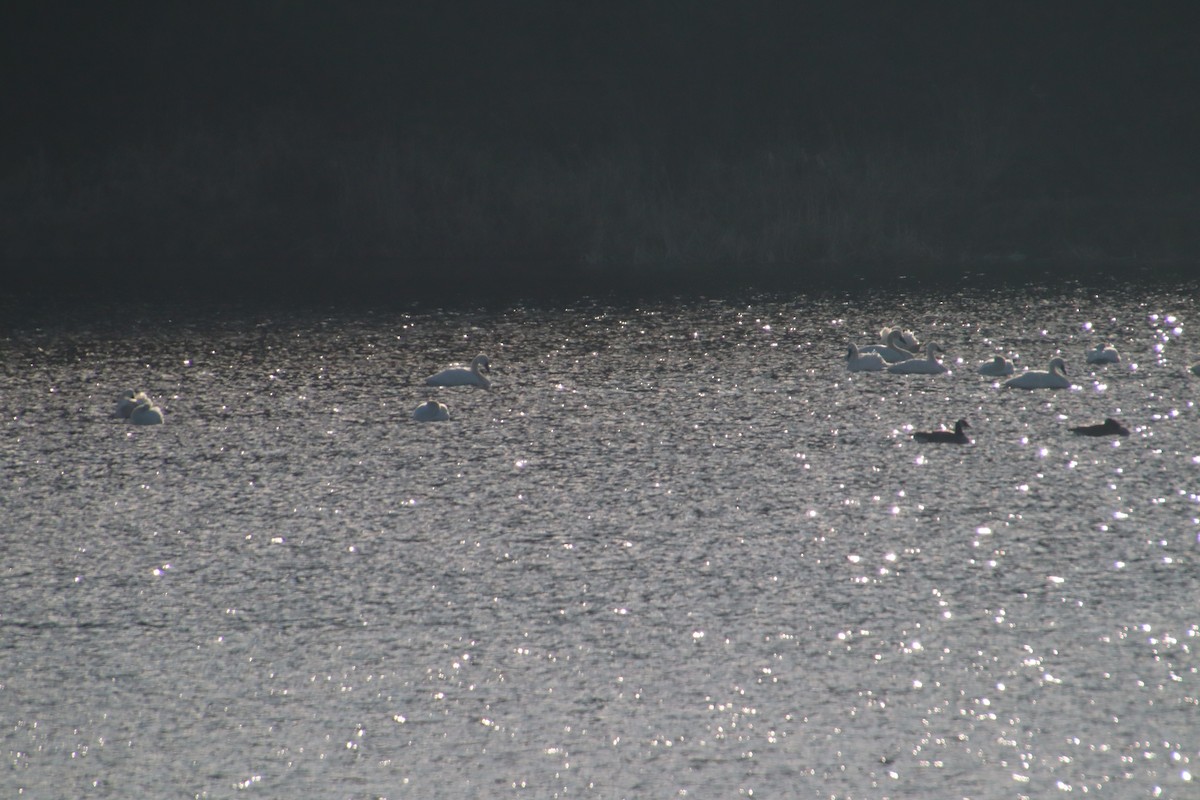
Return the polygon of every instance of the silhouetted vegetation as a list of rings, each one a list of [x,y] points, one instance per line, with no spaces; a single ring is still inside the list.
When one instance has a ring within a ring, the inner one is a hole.
[[[129,283],[127,270],[153,268],[161,281],[205,274],[267,279],[277,271],[299,281],[419,285],[436,281],[599,283],[619,275],[765,274],[793,282],[822,281],[833,269],[863,275],[952,267],[1003,271],[1017,264],[1179,263],[1200,256],[1197,177],[1194,49],[1165,15],[1118,7],[1081,16],[1064,7],[906,9],[905,4],[868,4],[841,11],[773,3],[651,3],[566,11],[558,4],[464,3],[412,10],[404,4],[221,4],[87,12],[67,28],[39,6],[17,13],[9,60],[21,76],[9,90],[31,111],[6,130],[0,186],[0,256],[33,280],[49,271]]]

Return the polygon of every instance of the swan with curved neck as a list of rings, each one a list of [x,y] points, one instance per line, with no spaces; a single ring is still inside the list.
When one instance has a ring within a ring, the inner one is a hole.
[[[1061,389],[1070,387],[1070,382],[1066,377],[1066,365],[1062,357],[1055,357],[1050,360],[1047,371],[1039,371],[1029,370],[1020,375],[1005,382],[1004,387],[1027,389],[1036,389],[1040,388]]]
[[[895,374],[941,374],[949,371],[937,358],[935,354],[944,351],[941,346],[933,342],[929,342],[925,345],[926,355],[923,359],[915,358],[895,363],[888,367],[888,372]]]
[[[853,372],[862,371],[881,371],[887,367],[887,363],[880,354],[873,352],[862,353],[856,345],[852,343],[848,345],[846,360],[848,369]]]
[[[885,343],[866,346],[860,349],[860,353],[875,353],[879,355],[890,364],[915,358],[915,353],[907,349],[903,332],[897,329],[888,330]]]
[[[899,337],[898,342],[899,346],[915,354],[919,353],[923,345],[917,339],[915,335],[911,330],[903,329],[899,326],[892,327],[886,326],[879,331],[879,339],[882,344],[891,344],[890,338],[893,333],[898,334]]]
[[[468,367],[451,367],[426,378],[425,384],[431,386],[479,386],[485,388],[490,388],[490,381],[483,373],[490,372],[490,362],[486,355],[481,354],[476,356]]]

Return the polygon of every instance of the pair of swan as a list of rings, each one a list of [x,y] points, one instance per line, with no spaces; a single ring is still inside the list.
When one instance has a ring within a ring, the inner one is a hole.
[[[896,363],[915,358],[916,352],[909,347],[917,347],[916,341],[910,332],[902,331],[896,328],[884,328],[881,332],[882,343],[878,344],[868,345],[858,349],[861,354],[876,354],[890,365]]]
[[[884,326],[879,332],[879,340],[881,344],[888,344],[893,334],[897,335],[899,338],[897,343],[900,347],[913,353],[918,353],[922,346],[917,339],[914,333],[910,330],[903,329],[899,326]]]
[[[1004,383],[1004,387],[1026,389],[1035,389],[1040,388],[1061,389],[1070,387],[1070,382],[1066,377],[1066,363],[1061,357],[1055,357],[1050,360],[1047,371],[1039,371],[1029,370],[1016,377],[1010,379]]]
[[[486,355],[478,354],[467,367],[456,366],[445,369],[426,378],[425,385],[442,387],[465,386],[477,386],[490,389],[490,380],[483,374],[490,371],[490,361]],[[448,421],[450,418],[448,406],[431,398],[417,407],[412,414],[413,419],[420,422]]]
[[[903,350],[904,358],[891,360],[879,345],[873,345],[860,349],[853,343],[848,345],[846,358],[848,370],[853,372],[874,371],[887,371],[894,374],[939,374],[948,372],[947,368],[936,359],[934,352],[945,352],[939,345],[931,342],[925,345],[926,355],[924,359],[917,358],[911,353]],[[889,336],[897,343],[900,336],[899,331],[893,330]]]
[[[133,424],[140,425],[148,425],[163,424],[164,418],[162,411],[144,392],[128,390],[119,397],[113,415],[125,419]]]
[[[144,402],[149,403],[150,399],[145,393],[141,391],[128,390],[118,397],[113,415],[125,419],[129,419],[135,407]]]

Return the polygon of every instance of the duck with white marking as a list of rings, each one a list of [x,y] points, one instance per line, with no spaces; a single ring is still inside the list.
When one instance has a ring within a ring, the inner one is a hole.
[[[1070,432],[1080,435],[1096,437],[1117,435],[1118,436],[1129,436],[1130,432],[1127,427],[1117,420],[1110,417],[1105,419],[1104,423],[1082,426],[1078,426],[1069,428]]]
[[[846,358],[848,370],[853,372],[864,371],[881,371],[887,368],[887,363],[880,354],[873,352],[861,353],[856,345],[852,343],[849,344]]]
[[[926,347],[926,357],[922,359],[915,358],[891,364],[888,368],[888,372],[894,374],[942,374],[950,371],[936,358],[935,353],[944,352],[944,348],[933,342],[927,342]]]
[[[421,422],[447,421],[451,418],[447,406],[435,400],[430,399],[416,408],[413,412],[412,416],[414,420]]]
[[[916,432],[912,435],[914,440],[925,443],[938,443],[969,444],[970,440],[965,433],[965,429],[971,427],[965,419],[960,419],[955,424],[954,431],[944,430],[921,432]]]
[[[992,361],[981,364],[978,368],[978,374],[993,377],[1001,377],[1014,374],[1015,368],[1012,361],[1000,355],[996,355]]]
[[[426,378],[425,384],[431,386],[479,386],[485,388],[490,388],[490,380],[482,373],[490,371],[490,362],[486,355],[481,354],[476,356],[468,367],[451,367]]]
[[[1061,357],[1055,357],[1050,360],[1047,371],[1029,370],[1016,377],[1010,379],[1004,383],[1005,387],[1031,390],[1040,388],[1059,389],[1069,388],[1071,384],[1066,377],[1066,363]]]
[[[1097,345],[1094,349],[1087,351],[1086,358],[1087,364],[1120,363],[1120,356],[1118,350],[1110,345],[1102,343]]]

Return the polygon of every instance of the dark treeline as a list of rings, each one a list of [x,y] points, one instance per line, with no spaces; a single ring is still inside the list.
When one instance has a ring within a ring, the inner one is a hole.
[[[280,268],[318,282],[346,272],[377,282],[460,279],[590,281],[650,267],[661,273],[737,268],[807,280],[837,267],[865,274],[897,266],[996,268],[1036,260],[1078,264],[1182,262],[1200,255],[1198,165],[1200,47],[1183,5],[1082,3],[818,3],[681,0],[630,3],[492,2],[424,3],[222,2],[210,3],[24,4],[8,12],[1,42],[7,124],[0,131],[1,257],[27,275],[110,275],[113,263],[187,276],[197,269],[273,276]]]

